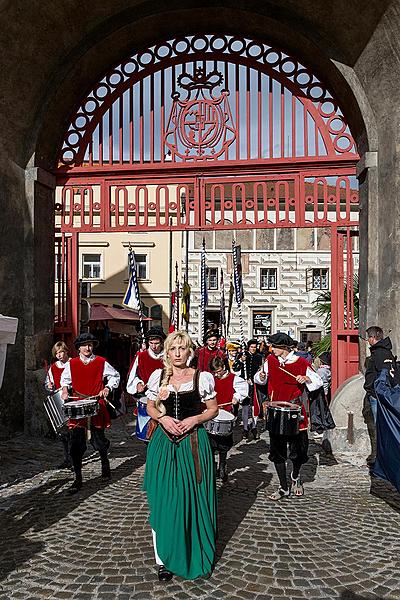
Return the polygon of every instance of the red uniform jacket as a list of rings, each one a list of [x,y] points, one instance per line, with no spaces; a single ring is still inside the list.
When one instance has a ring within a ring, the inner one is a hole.
[[[234,393],[234,384],[233,386],[235,376],[233,373],[229,373],[224,379],[214,378],[215,384],[215,389],[218,406],[219,405],[227,403],[232,402],[233,397]],[[232,412],[232,405],[222,407],[225,411]]]
[[[97,357],[86,365],[77,357],[70,360],[70,365],[72,384],[74,395],[95,396],[104,388],[103,377],[105,361],[104,357],[96,356]],[[94,427],[103,429],[111,426],[111,420],[104,400],[102,397],[99,401],[99,411],[97,415],[91,418],[91,422]],[[69,419],[68,428],[83,427],[87,427],[87,419]]]
[[[308,419],[304,404],[300,400],[306,384],[298,383],[295,378],[278,368],[281,367],[295,376],[301,375],[305,376],[307,371],[310,366],[306,359],[299,357],[295,362],[282,365],[275,355],[271,354],[267,356],[268,366],[268,392],[269,396],[272,401],[284,401],[289,402],[294,401],[301,406],[303,419],[300,423],[300,430],[308,429]]]
[[[56,364],[57,363],[53,363],[50,368],[50,370],[52,374],[54,382],[54,390],[58,390],[61,386],[60,380],[64,367],[63,368],[59,368]]]

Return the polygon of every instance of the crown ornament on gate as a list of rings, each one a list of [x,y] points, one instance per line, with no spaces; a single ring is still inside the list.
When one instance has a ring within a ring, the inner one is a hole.
[[[180,92],[175,91],[172,95],[173,101],[164,140],[172,156],[172,160],[195,161],[214,160],[228,152],[229,145],[237,138],[229,102],[229,90],[223,89],[217,94],[216,88],[222,87],[223,75],[215,69],[206,73],[203,68],[197,67],[193,73],[183,72],[177,78],[177,86],[186,92],[186,98],[182,99]]]

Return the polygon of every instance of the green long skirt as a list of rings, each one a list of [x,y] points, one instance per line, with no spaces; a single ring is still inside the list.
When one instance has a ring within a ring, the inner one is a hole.
[[[213,566],[215,557],[215,545],[217,525],[216,492],[213,456],[206,431],[202,426],[198,430],[199,457],[202,476],[201,482],[197,483],[189,435],[177,444],[172,443],[159,425],[148,446],[143,488],[147,493],[150,510],[150,525],[156,533],[157,552],[165,567],[175,574],[187,579],[192,579],[210,574]]]

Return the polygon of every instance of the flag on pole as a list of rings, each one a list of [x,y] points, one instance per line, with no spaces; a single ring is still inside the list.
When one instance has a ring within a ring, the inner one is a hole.
[[[141,306],[139,289],[137,277],[137,269],[135,257],[135,253],[130,246],[128,255],[129,267],[129,278],[128,285],[123,301],[123,305],[134,310],[139,311],[141,310]]]
[[[226,309],[225,304],[224,285],[224,281],[222,268],[221,267],[220,287],[221,291],[220,304],[220,334],[224,336],[226,339]]]
[[[226,337],[230,336],[229,335],[229,332],[231,316],[232,307],[233,303],[234,291],[234,287],[232,277],[231,275],[229,292],[228,309],[227,323],[226,330]]]
[[[202,341],[205,333],[205,307],[207,306],[208,302],[207,277],[206,259],[205,244],[205,238],[203,238],[201,254],[201,306],[200,304],[201,312],[201,332],[200,330],[201,339]]]
[[[188,282],[185,277],[185,279],[182,290],[182,309],[181,307],[182,320],[183,320],[188,324],[190,320],[190,300],[191,288]]]
[[[137,311],[139,315],[139,319],[141,342],[143,347],[145,342],[143,322],[143,315],[137,276],[137,268],[134,250],[129,246],[128,260],[129,266],[129,277],[128,286],[122,303],[127,307]]]
[[[179,285],[180,287],[178,276],[178,263],[176,263],[175,268],[176,273],[175,284],[175,290],[171,296],[171,314],[169,332],[170,333],[179,329],[179,290],[180,292]]]
[[[239,306],[244,298],[244,293],[242,275],[241,250],[241,246],[236,244],[233,240],[232,246],[233,254],[234,272],[235,278],[234,276],[235,298],[237,303]]]

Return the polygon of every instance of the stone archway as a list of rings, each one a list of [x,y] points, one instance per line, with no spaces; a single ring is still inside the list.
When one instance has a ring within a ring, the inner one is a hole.
[[[379,7],[363,7],[357,1],[338,3],[331,20],[321,11],[307,12],[306,3],[282,3],[280,10],[267,4],[263,8],[240,10],[236,4],[224,2],[217,8],[204,7],[201,3],[170,3],[167,12],[157,3],[146,3],[111,14],[108,3],[100,2],[80,19],[67,4],[54,10],[42,3],[40,14],[27,11],[22,19],[15,16],[12,5],[1,14],[2,28],[19,39],[30,39],[30,60],[17,55],[27,50],[8,47],[2,54],[4,71],[14,75],[2,80],[7,109],[2,111],[1,189],[4,199],[3,219],[6,224],[2,238],[2,262],[1,311],[21,318],[17,344],[10,348],[5,380],[1,394],[2,432],[21,428],[24,416],[25,372],[32,372],[47,353],[52,327],[51,281],[53,232],[49,207],[52,203],[54,181],[52,175],[59,139],[72,105],[81,97],[81,92],[101,71],[105,61],[109,65],[130,47],[133,39],[142,44],[165,34],[179,33],[191,26],[201,29],[212,19],[216,31],[229,29],[264,39],[269,32],[277,43],[290,48],[321,72],[348,109],[347,116],[361,153],[380,151],[379,165],[375,154],[365,154],[360,167],[362,203],[363,272],[367,275],[362,293],[362,321],[381,319],[381,325],[388,327],[393,322],[400,275],[393,265],[398,235],[394,226],[399,210],[395,197],[399,184],[395,175],[399,159],[396,143],[396,112],[391,106],[397,101],[395,45],[384,44],[385,36],[400,29],[399,17],[395,9],[397,2],[382,2]],[[376,224],[384,206],[390,207],[378,230]],[[379,306],[376,290],[380,287],[384,293],[383,306]],[[73,31],[65,28],[65,23],[76,21]],[[47,30],[37,26],[41,19],[48,24]],[[363,28],[359,27],[359,15],[363,12]],[[379,94],[382,88],[388,90],[384,98]],[[346,36],[341,25],[346,21]],[[20,267],[23,254],[25,267]],[[22,64],[15,70],[16,61]],[[380,122],[376,130],[374,121]]]

